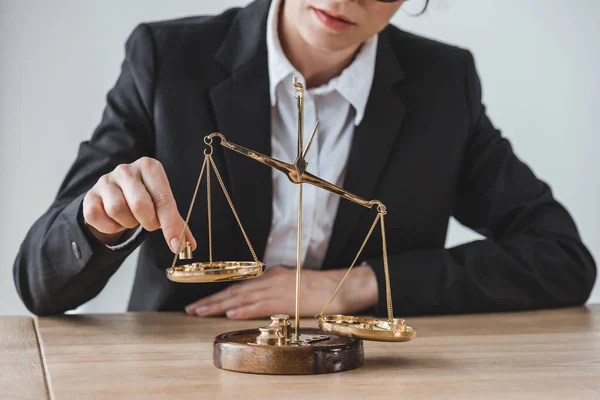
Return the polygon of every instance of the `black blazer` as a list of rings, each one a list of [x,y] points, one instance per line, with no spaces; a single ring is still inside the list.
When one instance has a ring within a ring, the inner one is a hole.
[[[553,197],[548,186],[536,178],[530,169],[515,156],[508,141],[491,125],[481,101],[481,88],[471,54],[465,50],[416,36],[389,26],[380,33],[374,79],[364,119],[356,128],[343,187],[365,199],[379,199],[388,206],[386,223],[394,307],[397,315],[515,310],[584,304],[593,287],[596,271],[593,258],[582,243],[572,218]],[[14,278],[19,294],[28,308],[36,314],[55,314],[74,308],[97,295],[125,258],[141,243],[136,277],[129,305],[129,310],[183,310],[185,305],[224,288],[226,284],[175,284],[164,277],[173,257],[160,232],[145,233],[134,243],[123,250],[111,251],[93,238],[81,220],[81,203],[84,195],[103,174],[146,155],[162,161],[182,215],[187,210],[203,158],[203,136],[219,130],[231,141],[271,155],[269,83],[265,34],[269,1],[259,0],[242,9],[231,9],[218,16],[193,18],[139,25],[128,40],[121,75],[108,96],[103,119],[89,142],[84,142],[51,207],[31,228],[21,247],[14,265]],[[272,169],[216,145],[215,159],[259,258],[264,252],[272,220]],[[348,268],[375,215],[375,211],[341,200],[323,269]],[[250,259],[250,255],[224,199],[216,197],[213,202],[215,259]],[[450,215],[488,238],[445,250]],[[385,314],[385,295],[380,242],[376,231],[362,256],[375,269],[381,294],[375,314]],[[200,240],[196,259],[207,260],[205,199],[200,195],[189,226]]]

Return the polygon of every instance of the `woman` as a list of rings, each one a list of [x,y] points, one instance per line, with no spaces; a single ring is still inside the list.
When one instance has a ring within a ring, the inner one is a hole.
[[[16,287],[28,309],[37,314],[54,314],[73,308],[97,295],[121,263],[137,246],[142,245],[129,310],[186,310],[190,315],[250,318],[294,312],[295,227],[294,187],[283,177],[247,158],[215,148],[215,158],[253,245],[270,270],[262,278],[235,284],[177,285],[163,277],[184,224],[179,212],[187,206],[202,159],[203,135],[220,130],[231,141],[288,162],[294,160],[296,118],[290,77],[297,74],[306,87],[306,127],[320,119],[320,130],[308,157],[309,171],[367,199],[380,199],[388,208],[386,219],[393,298],[397,314],[480,312],[529,309],[583,304],[590,294],[596,275],[594,260],[581,241],[573,221],[544,184],[516,156],[486,115],[472,56],[468,51],[403,32],[388,23],[403,1],[349,0],[258,0],[243,9],[231,9],[220,15],[140,25],[130,37],[121,75],[109,94],[104,118],[89,142],[84,143],[51,208],[34,224],[24,242],[14,266]],[[324,192],[306,187],[304,205],[303,294],[302,315],[314,315],[319,311],[347,269],[373,218],[373,213]],[[328,312],[385,314],[385,292],[380,243],[373,239],[363,250],[364,261],[354,269]],[[247,250],[225,201],[213,200],[215,255],[222,259],[247,259]],[[488,238],[450,249],[443,248],[450,215]],[[193,213],[186,239],[195,246],[197,259],[206,259],[206,214]],[[195,210],[205,209],[200,198]]]

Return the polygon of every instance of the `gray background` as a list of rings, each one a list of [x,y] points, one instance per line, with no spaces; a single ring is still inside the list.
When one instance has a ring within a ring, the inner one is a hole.
[[[106,92],[114,83],[122,61],[124,40],[139,22],[198,14],[213,14],[231,6],[247,4],[243,1],[173,0],[84,1],[70,0],[0,0],[0,189],[0,314],[22,314],[27,312],[15,293],[11,269],[19,245],[29,227],[51,202],[65,173],[75,157],[79,142],[89,137],[100,117]],[[600,255],[600,233],[597,207],[600,202],[599,171],[600,84],[600,34],[596,19],[600,14],[600,2],[595,0],[485,0],[432,0],[432,6],[425,16],[414,18],[406,13],[418,10],[423,0],[410,0],[393,19],[394,23],[405,29],[471,49],[475,54],[484,89],[484,98],[494,122],[512,142],[518,154],[545,180],[551,183],[555,194],[574,215],[584,239],[597,259]],[[135,253],[114,276],[101,294],[77,310],[87,312],[113,312],[126,310],[134,269]],[[453,221],[449,233],[448,246],[471,240],[476,236]],[[600,288],[596,287],[591,301],[600,303]]]

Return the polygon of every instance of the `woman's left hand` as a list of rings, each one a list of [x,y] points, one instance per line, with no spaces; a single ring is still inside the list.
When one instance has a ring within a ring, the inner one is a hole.
[[[221,291],[190,304],[186,308],[187,314],[205,317],[225,315],[231,319],[246,319],[266,317],[276,314],[295,315],[295,282],[296,268],[279,266],[268,270],[261,278],[236,283]],[[352,270],[341,289],[328,308],[327,314],[350,314],[362,311],[377,304],[378,290],[375,274],[370,266],[356,266]],[[300,313],[301,317],[313,317],[320,312],[345,274],[347,270],[316,270],[302,269],[301,274],[301,292]]]

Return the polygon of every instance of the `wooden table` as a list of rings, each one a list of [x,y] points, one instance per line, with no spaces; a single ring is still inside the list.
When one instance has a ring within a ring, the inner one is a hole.
[[[365,365],[360,369],[338,374],[306,376],[261,376],[222,371],[212,366],[212,344],[214,336],[221,332],[265,325],[267,321],[230,321],[223,319],[204,319],[169,313],[149,313],[110,315],[75,315],[39,318],[39,328],[43,341],[53,391],[57,399],[83,398],[178,398],[243,399],[266,398],[306,399],[311,398],[338,399],[361,398],[535,398],[600,399],[600,305],[581,308],[522,313],[416,318],[409,319],[409,324],[419,330],[419,336],[412,342],[398,344],[365,342]]]
[[[29,317],[0,317],[0,399],[45,399],[49,397],[40,349],[33,320]]]

